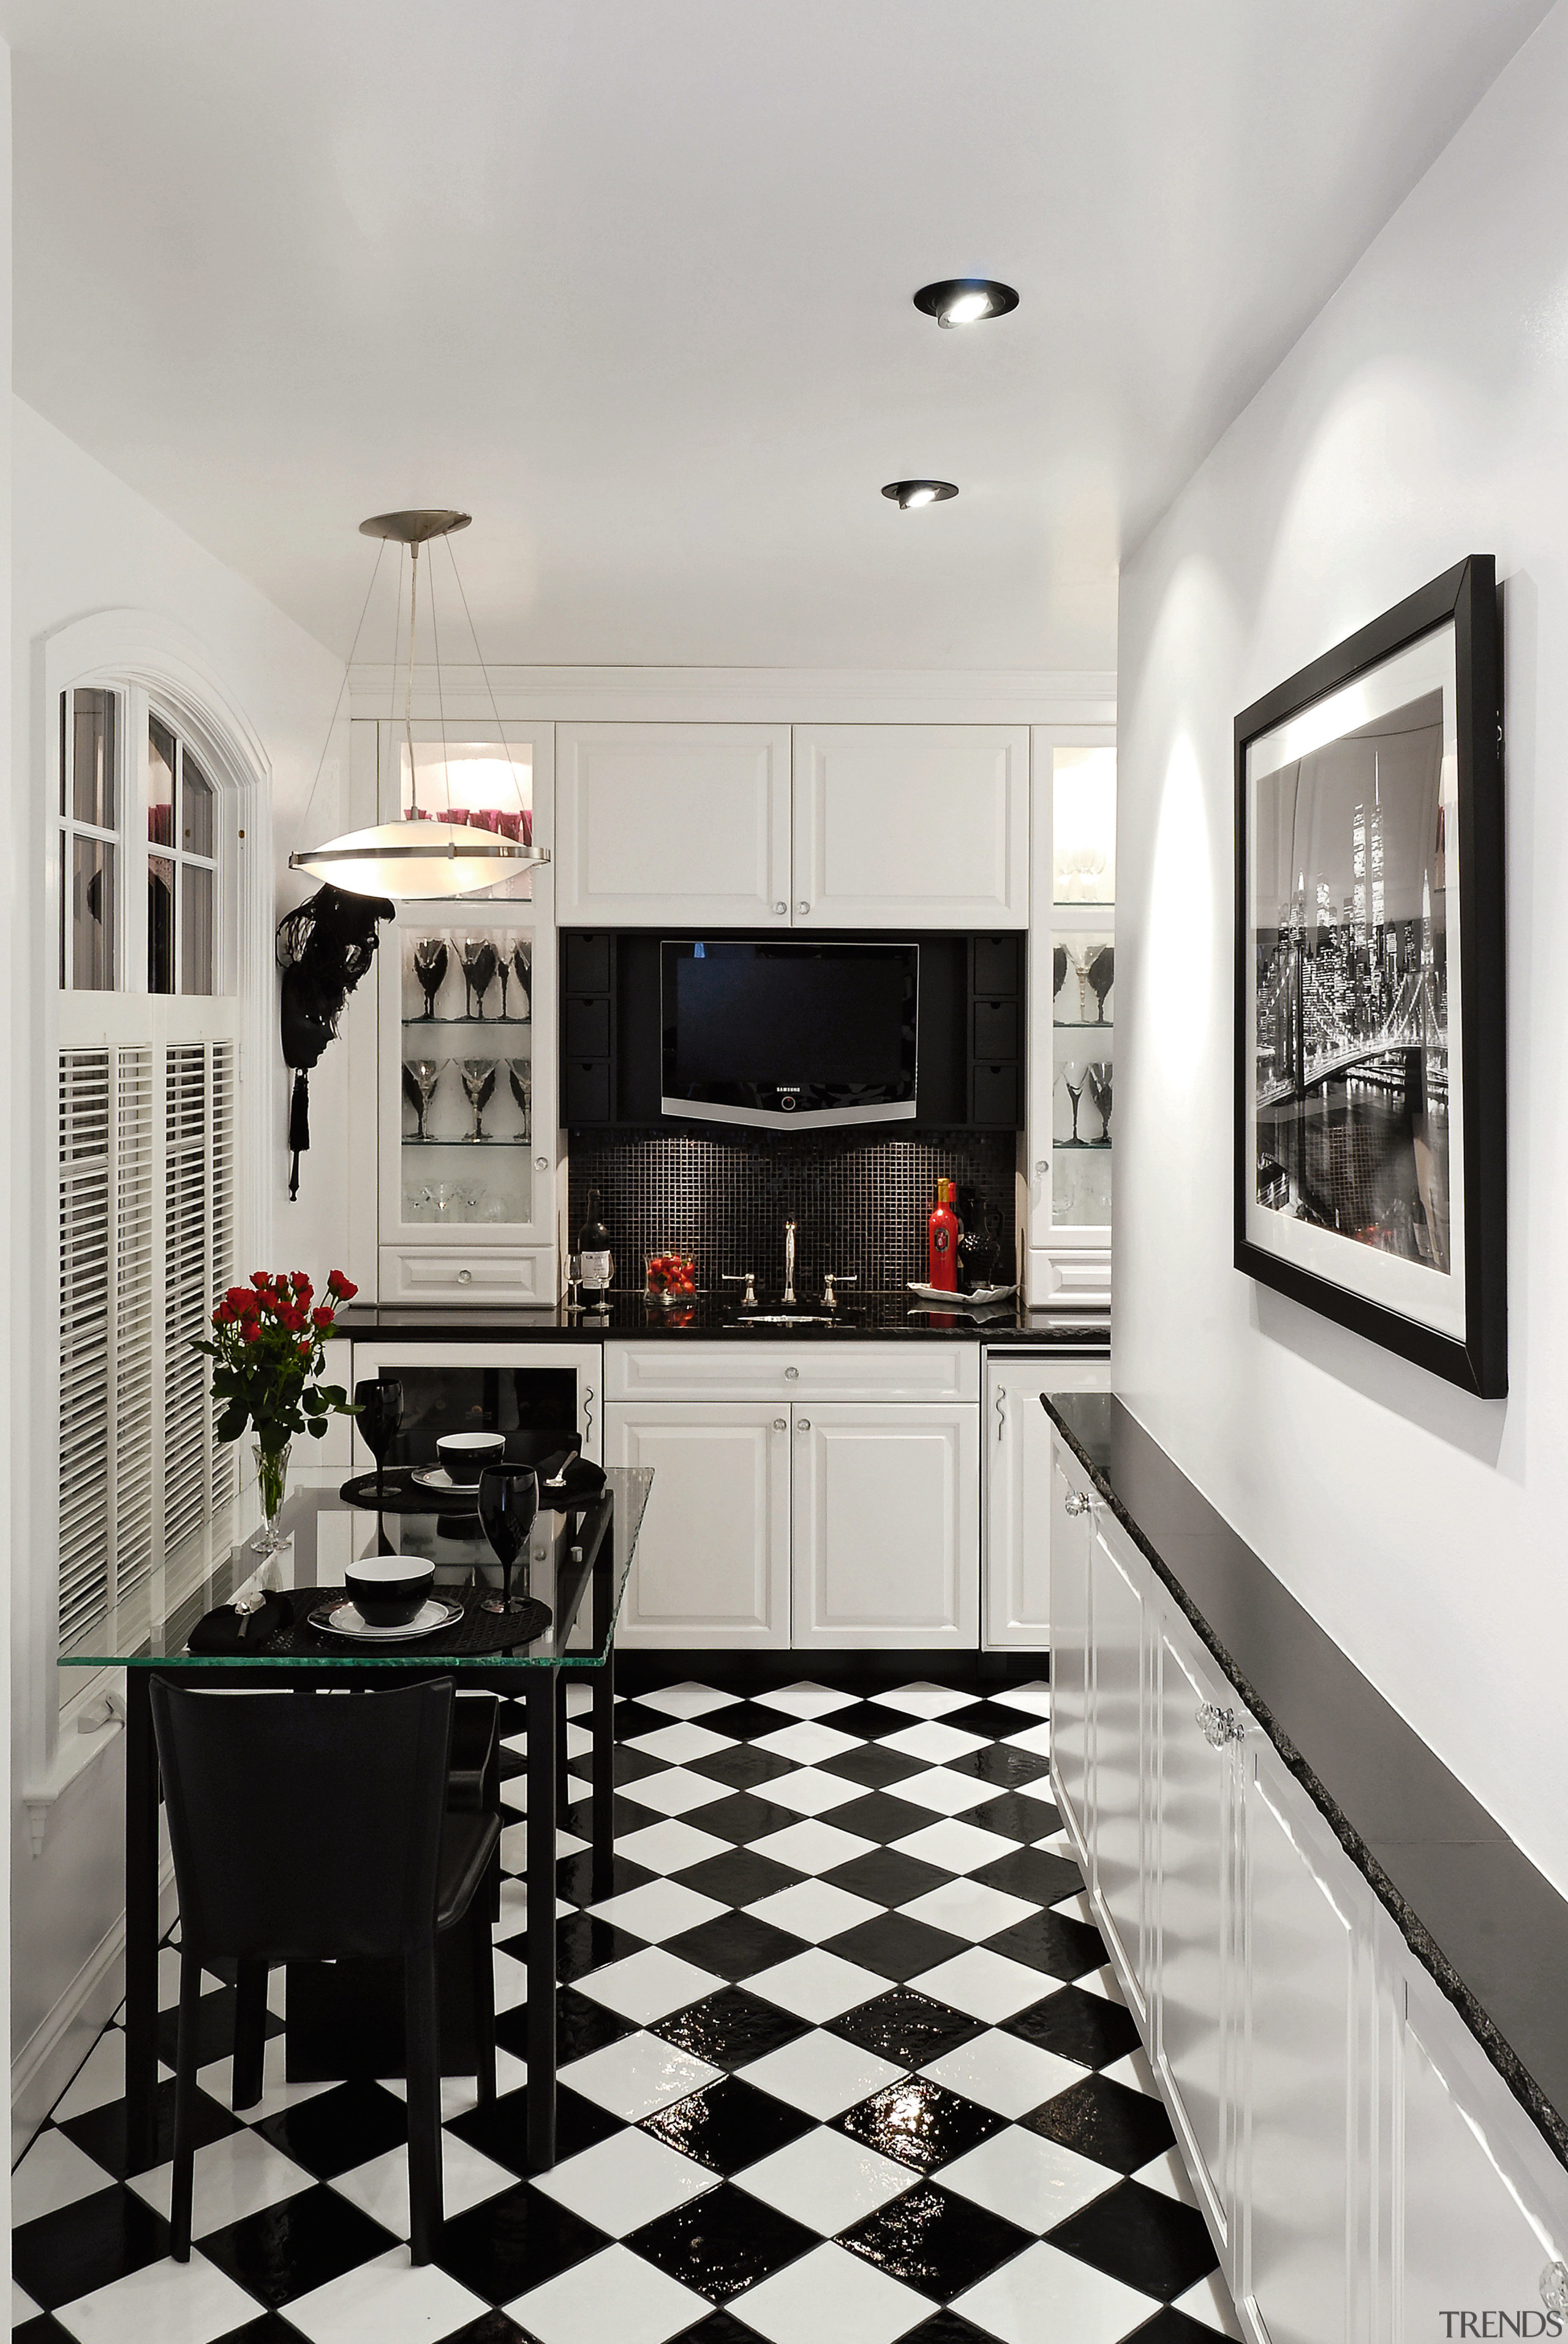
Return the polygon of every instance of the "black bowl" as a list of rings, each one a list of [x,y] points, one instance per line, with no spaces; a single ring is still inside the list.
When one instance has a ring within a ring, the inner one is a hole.
[[[437,1448],[441,1465],[455,1487],[477,1487],[482,1468],[503,1461],[506,1448],[505,1436],[498,1432],[467,1432],[437,1438]]]
[[[347,1593],[367,1625],[380,1627],[407,1626],[414,1620],[432,1591],[435,1567],[430,1561],[396,1555],[367,1558],[347,1565],[345,1578]]]

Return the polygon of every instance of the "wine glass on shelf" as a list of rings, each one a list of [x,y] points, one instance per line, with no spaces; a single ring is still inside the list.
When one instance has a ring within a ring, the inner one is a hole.
[[[473,1111],[474,1124],[471,1138],[474,1142],[483,1141],[482,1113],[493,1096],[496,1085],[496,1066],[490,1062],[469,1058],[457,1061],[464,1089]]]
[[[508,1066],[508,1080],[514,1099],[523,1117],[522,1137],[526,1139],[531,1136],[531,1072],[511,1062]]]
[[[503,1595],[486,1597],[481,1608],[487,1612],[501,1614],[521,1612],[524,1603],[511,1594],[512,1570],[528,1541],[538,1509],[538,1474],[531,1469],[507,1464],[481,1471],[478,1492],[478,1515],[487,1541],[503,1566]]]
[[[442,935],[424,937],[416,944],[413,955],[414,971],[426,1000],[425,1021],[434,1020],[436,998],[446,975],[448,964],[447,944]]]
[[[1071,1145],[1081,1145],[1078,1128],[1079,1106],[1086,1081],[1087,1070],[1084,1063],[1076,1059],[1069,1059],[1063,1063],[1060,1071],[1062,1081],[1070,1103],[1072,1117]]]
[[[385,1464],[400,1428],[403,1406],[403,1390],[400,1381],[388,1377],[357,1380],[353,1390],[359,1430],[377,1464],[376,1492],[378,1507],[382,1494]]]
[[[404,1063],[402,1070],[404,1093],[417,1116],[417,1139],[427,1139],[427,1117],[429,1106],[438,1082],[440,1071],[440,1062],[423,1058]]]
[[[465,1015],[472,1015],[467,1005],[470,996],[477,1001],[477,1019],[484,1021],[483,997],[498,971],[498,958],[494,942],[488,935],[474,934],[461,938],[460,956],[466,985]]]
[[[1066,981],[1069,962],[1066,948],[1059,943],[1053,946],[1052,958],[1052,1005],[1061,993]]]
[[[1108,1142],[1111,1137],[1109,1127],[1112,1104],[1112,1063],[1106,1061],[1090,1062],[1087,1070],[1088,1081],[1092,1105],[1101,1116],[1103,1138]]]
[[[1104,1024],[1104,1003],[1114,983],[1114,954],[1112,945],[1101,945],[1090,950],[1084,972],[1088,985],[1096,997],[1098,1024]]]
[[[512,946],[510,955],[511,965],[519,989],[521,1005],[518,1012],[518,1022],[528,1022],[531,1015],[530,983],[531,979],[531,950],[528,945],[518,940]]]
[[[503,948],[498,955],[498,973],[501,992],[500,1019],[505,1022],[508,1015],[508,998],[510,972],[510,954]]]

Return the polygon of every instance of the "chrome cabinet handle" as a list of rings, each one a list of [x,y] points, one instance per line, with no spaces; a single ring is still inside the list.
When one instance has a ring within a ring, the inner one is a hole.
[[[1006,1398],[1005,1390],[998,1389],[994,1404],[998,1418],[997,1436],[999,1443],[1004,1439],[1005,1429]]]
[[[782,1417],[772,1420],[772,1429],[777,1431],[788,1430],[788,1419]]]
[[[594,1388],[585,1384],[583,1390],[583,1427],[585,1439],[591,1436],[593,1409],[596,1394]]]
[[[794,1380],[798,1379],[799,1371],[797,1367],[789,1366],[785,1369],[784,1375],[786,1379]]]
[[[472,1270],[464,1267],[457,1271],[457,1283],[467,1286],[472,1282]]]
[[[1091,1512],[1092,1501],[1086,1493],[1070,1490],[1064,1500],[1064,1511],[1070,1518],[1078,1519]]]

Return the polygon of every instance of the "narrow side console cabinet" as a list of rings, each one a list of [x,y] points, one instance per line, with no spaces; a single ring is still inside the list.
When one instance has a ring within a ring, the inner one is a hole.
[[[1097,1493],[1068,1443],[1053,1433],[1050,1602],[1053,1652],[1052,1783],[1082,1865],[1095,1917],[1141,2031],[1243,2325],[1253,2344],[1421,2344],[1452,2334],[1553,2335],[1553,2265],[1568,2259],[1568,2173],[1407,1943],[1389,1911],[1222,1673],[1170,1590]]]

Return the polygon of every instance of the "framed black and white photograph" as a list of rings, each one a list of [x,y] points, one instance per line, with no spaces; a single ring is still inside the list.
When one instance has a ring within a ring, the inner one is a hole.
[[[1238,1269],[1484,1398],[1506,1393],[1505,1041],[1501,639],[1493,560],[1473,555],[1254,703],[1235,720],[1236,866],[1235,1264]]]

